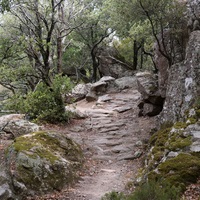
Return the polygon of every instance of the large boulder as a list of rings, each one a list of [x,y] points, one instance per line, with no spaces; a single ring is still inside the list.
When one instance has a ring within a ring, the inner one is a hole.
[[[183,20],[182,25],[180,28],[182,34],[178,33],[177,32],[176,36],[172,34],[170,30],[165,30],[162,37],[160,34],[158,37],[159,45],[157,41],[154,45],[154,61],[156,66],[158,70],[158,82],[159,92],[164,99],[166,97],[167,83],[168,83],[169,69],[171,64],[179,63],[185,59],[185,50],[188,39],[187,22]],[[171,55],[171,63],[169,63],[169,61],[166,56],[165,57],[161,51],[164,52],[166,51],[168,53],[164,53],[168,56]],[[171,46],[172,44],[173,42],[173,47]]]
[[[91,83],[87,83],[89,84],[79,84],[74,87],[71,92],[71,93],[66,94],[64,100],[65,98],[65,103],[70,103],[79,101],[85,98],[88,93],[89,92],[91,87]]]
[[[191,113],[195,113],[193,115],[187,115],[188,119],[183,122],[177,122],[173,125],[167,124],[158,131],[153,134],[150,139],[148,144],[149,150],[146,156],[144,172],[144,179],[148,178],[148,180],[154,180],[167,181],[167,183],[180,189],[185,190],[188,185],[197,181],[200,175],[200,133],[199,116],[198,118],[194,111],[190,110]]]
[[[6,135],[12,138],[16,138],[16,137],[30,133],[35,131],[39,131],[40,130],[40,126],[37,125],[37,124],[30,122],[29,121],[24,119],[25,116],[20,114],[11,114],[9,115],[5,115],[0,117],[0,135],[2,138],[2,135]]]
[[[3,164],[2,166],[2,162],[1,164],[0,168],[1,166],[0,179],[0,199],[3,200],[8,200],[8,199],[12,200],[16,199],[16,198],[12,191],[11,192],[11,188],[9,184],[10,183],[6,173],[5,174],[6,169],[5,171]]]
[[[99,66],[98,68],[100,72],[103,76],[111,76],[115,78],[120,78],[126,76],[131,76],[135,73],[133,71],[128,64],[125,63],[124,59],[120,57],[116,49],[109,47],[110,48],[98,49],[97,55],[99,62]]]
[[[115,84],[118,89],[121,90],[129,88],[136,89],[137,89],[137,80],[136,76],[124,76],[126,77],[119,78],[115,80]]]
[[[92,84],[91,85],[90,89],[86,96],[86,99],[88,102],[95,101],[98,99],[98,95],[101,95],[107,92],[112,90],[113,88],[113,86],[115,78],[109,76],[105,76],[103,77],[98,81]]]
[[[188,24],[187,24],[189,31],[190,32],[198,30],[200,30],[200,2],[196,0],[187,0],[187,8],[188,20]]]
[[[149,72],[141,72],[136,74],[138,87],[138,90],[141,94],[141,99],[139,104],[138,105],[140,111],[139,115],[142,116],[153,116],[158,115],[161,111],[163,106],[164,100],[164,99],[160,94],[158,90],[158,83],[157,79],[154,75]]]
[[[199,97],[200,91],[200,61],[199,63],[200,57],[200,31],[195,31],[191,33],[186,52],[186,57],[185,61],[174,65],[170,68],[169,73],[168,83],[164,108],[161,114],[161,119],[162,119],[161,123],[170,121],[174,122],[185,116],[185,112],[192,106]]]
[[[74,142],[70,139],[59,134],[54,132],[34,132],[17,138],[7,150],[7,168],[10,179],[12,184],[13,192],[18,195],[20,200],[25,196],[29,195],[42,194],[55,190],[60,190],[66,185],[70,185],[77,177],[77,171],[81,166],[83,161],[83,157],[81,149],[79,145]]]

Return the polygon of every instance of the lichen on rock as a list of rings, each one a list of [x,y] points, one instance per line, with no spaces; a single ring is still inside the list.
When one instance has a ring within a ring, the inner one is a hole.
[[[81,149],[79,145],[74,142],[69,138],[60,135],[60,134],[52,132],[44,132],[36,132],[29,134],[16,138],[12,145],[7,149],[7,162],[8,172],[12,181],[15,192],[22,196],[25,195],[37,194],[41,194],[49,192],[54,190],[58,190],[62,189],[66,185],[71,184],[77,177],[77,170],[80,168],[83,161],[83,157]]]

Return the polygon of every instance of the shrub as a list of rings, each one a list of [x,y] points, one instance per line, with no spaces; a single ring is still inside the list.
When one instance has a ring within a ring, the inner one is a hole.
[[[103,200],[178,200],[180,199],[181,191],[180,189],[170,185],[169,183],[163,183],[154,181],[150,181],[138,187],[131,195],[127,196],[126,196],[122,193],[113,192],[105,194],[105,196],[100,199]]]
[[[113,191],[112,192],[105,194],[105,196],[100,199],[103,200],[125,200],[126,199],[124,194],[122,193],[120,193]]]
[[[144,184],[138,188],[137,188],[135,192],[126,199],[129,200],[178,200],[180,197],[180,190],[172,186],[170,186],[167,184],[162,184],[162,186],[159,182],[151,181],[149,182]]]
[[[63,93],[69,91],[72,87],[69,79],[65,77],[63,77],[57,76],[53,81],[52,86],[51,88],[47,86],[42,82],[38,84],[34,92],[29,92],[25,97],[14,95],[7,105],[7,108],[22,113],[27,114],[30,119],[35,119],[52,123],[68,121],[71,117],[71,113],[67,112],[66,113],[65,107],[62,96]]]

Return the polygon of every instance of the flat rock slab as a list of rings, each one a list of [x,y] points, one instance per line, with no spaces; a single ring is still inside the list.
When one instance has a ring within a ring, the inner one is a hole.
[[[134,153],[126,153],[122,155],[121,155],[116,159],[120,161],[121,160],[134,160],[138,158],[142,155],[142,151],[139,150]]]
[[[108,169],[102,169],[99,171],[111,173],[116,173],[116,170]]]
[[[106,128],[110,129],[108,128],[115,127],[120,127],[125,125],[125,123],[114,123],[110,122],[109,124],[105,124],[101,123],[99,124],[94,126],[94,128],[100,129],[104,129],[103,128],[105,129]]]
[[[129,148],[124,145],[118,145],[120,146],[116,146],[110,150],[114,153],[121,153],[133,151],[129,149],[131,148]]]
[[[100,96],[97,101],[97,104],[102,102],[106,102],[112,100],[113,98],[113,97],[107,94],[106,95]]]
[[[101,133],[105,133],[106,132],[107,133],[111,131],[115,131],[119,130],[119,127],[111,127],[109,128],[104,128],[99,132]]]
[[[193,135],[193,138],[196,139],[200,139],[200,131],[193,131],[192,130],[191,135]]]
[[[109,147],[117,146],[122,144],[124,142],[122,141],[115,141],[111,142],[107,142],[105,145]]]
[[[121,106],[123,107],[118,107],[113,110],[116,111],[120,113],[125,112],[132,109],[132,107],[130,106]]]
[[[200,140],[193,142],[191,146],[190,145],[190,150],[193,152],[200,152]]]

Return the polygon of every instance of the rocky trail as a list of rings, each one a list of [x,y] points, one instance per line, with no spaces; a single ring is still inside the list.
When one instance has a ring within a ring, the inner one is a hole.
[[[72,138],[82,146],[86,160],[81,179],[74,187],[69,190],[57,194],[57,199],[84,200],[99,200],[106,193],[113,191],[121,192],[122,191],[129,191],[129,187],[136,178],[139,169],[142,163],[144,152],[144,143],[147,138],[148,140],[150,129],[154,127],[154,118],[139,118],[137,105],[140,95],[137,90],[129,89],[124,89],[121,93],[107,94],[99,97],[98,101],[89,103],[84,100],[81,101],[76,104],[76,109],[88,116],[86,119],[79,120],[75,120],[70,127],[62,128],[58,131],[65,133]]]

